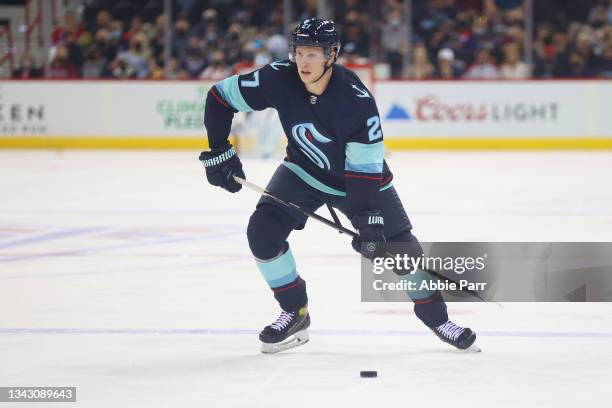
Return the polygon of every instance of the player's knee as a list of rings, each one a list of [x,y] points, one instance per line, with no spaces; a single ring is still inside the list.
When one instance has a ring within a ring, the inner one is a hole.
[[[250,218],[247,230],[247,237],[251,251],[256,258],[264,260],[273,258],[286,248],[286,240],[292,228],[283,212],[270,205],[262,205],[256,209]]]
[[[393,236],[387,238],[387,242],[398,243],[402,243],[401,248],[402,254],[406,254],[410,257],[419,257],[423,255],[423,250],[418,239],[411,232],[411,230],[405,230],[400,233]]]

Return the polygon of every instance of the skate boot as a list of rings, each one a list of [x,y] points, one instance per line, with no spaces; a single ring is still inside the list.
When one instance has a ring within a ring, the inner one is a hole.
[[[259,339],[262,341],[261,352],[268,354],[275,353],[296,347],[305,344],[310,339],[307,330],[310,324],[310,320],[307,305],[294,312],[289,312],[283,311],[276,321],[270,325],[265,327],[259,335]]]
[[[459,349],[464,350],[479,352],[481,351],[479,347],[475,345],[476,335],[471,329],[462,327],[455,324],[449,320],[447,322],[432,329],[433,332],[443,341]]]

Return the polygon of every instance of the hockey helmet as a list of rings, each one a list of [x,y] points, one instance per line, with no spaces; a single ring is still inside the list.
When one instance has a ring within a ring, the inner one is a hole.
[[[313,46],[322,48],[327,59],[331,56],[331,51],[335,50],[334,63],[337,59],[340,51],[341,45],[335,23],[331,20],[324,20],[316,18],[311,18],[301,22],[291,35],[290,50],[289,57],[291,61],[295,61],[295,54],[297,46]]]

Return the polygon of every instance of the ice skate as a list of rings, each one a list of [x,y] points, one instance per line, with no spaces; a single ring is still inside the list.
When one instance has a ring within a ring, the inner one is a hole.
[[[464,328],[453,323],[453,322],[449,320],[431,330],[443,341],[461,350],[464,350],[472,352],[481,352],[481,349],[475,344],[476,334],[469,328]]]
[[[310,324],[310,319],[307,306],[304,306],[298,310],[293,312],[283,311],[276,321],[263,329],[259,336],[262,343],[261,352],[267,354],[275,353],[293,348],[304,344],[309,341],[309,336],[307,330]]]

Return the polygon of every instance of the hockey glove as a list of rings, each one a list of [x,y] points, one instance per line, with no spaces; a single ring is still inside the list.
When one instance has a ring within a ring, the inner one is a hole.
[[[363,257],[371,259],[382,255],[381,243],[385,242],[383,217],[380,215],[380,211],[368,211],[366,212],[362,212],[352,217],[351,221],[353,225],[359,232],[359,236],[353,238],[352,245],[355,251],[362,254]]]
[[[213,185],[221,187],[232,193],[238,192],[243,187],[234,180],[234,175],[245,179],[245,174],[242,168],[242,165],[232,145],[228,144],[222,147],[214,149],[210,151],[205,151],[200,154],[199,159],[204,165],[208,182]]]

